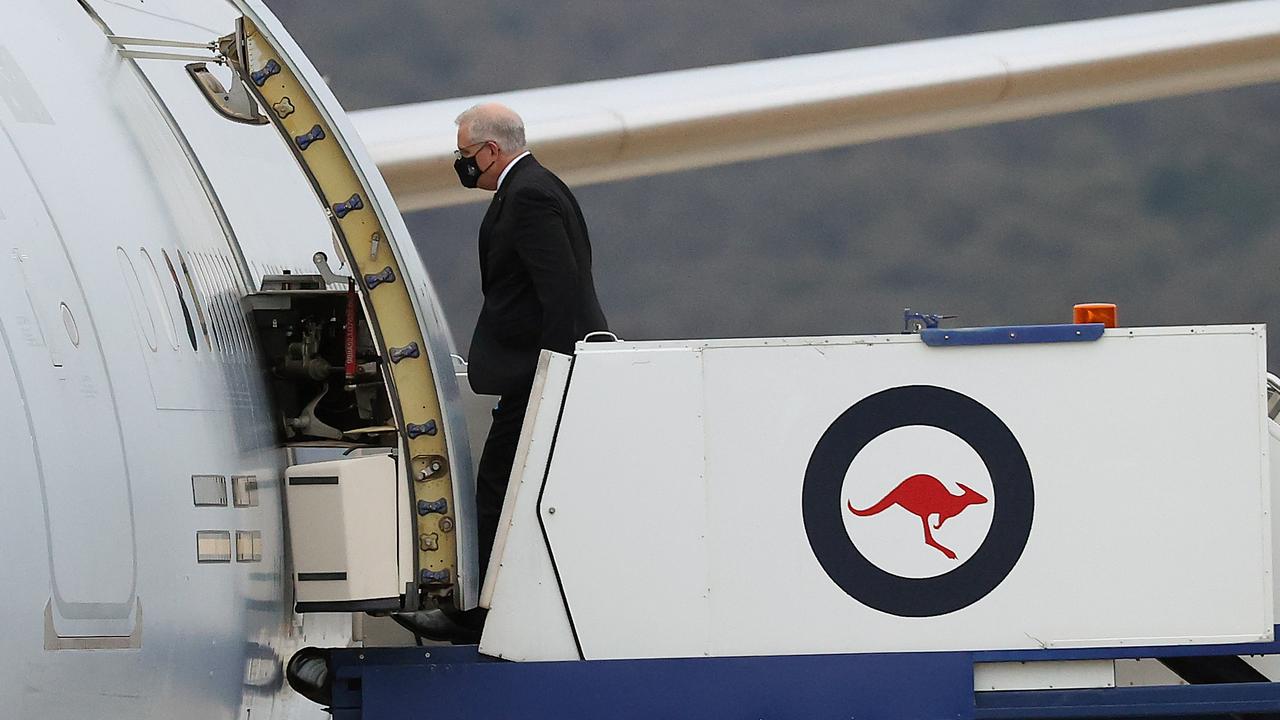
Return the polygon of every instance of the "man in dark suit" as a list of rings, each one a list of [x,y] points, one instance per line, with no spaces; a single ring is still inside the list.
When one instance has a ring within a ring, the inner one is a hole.
[[[540,165],[526,148],[523,121],[513,110],[493,103],[473,106],[457,118],[457,144],[455,168],[463,185],[496,191],[479,229],[479,257],[484,303],[472,338],[468,369],[469,384],[476,393],[500,396],[477,471],[477,512],[481,579],[486,572],[539,354],[544,349],[572,355],[575,343],[590,332],[607,330],[607,324],[597,298],[591,271],[591,248],[584,216],[572,192],[557,176]]]

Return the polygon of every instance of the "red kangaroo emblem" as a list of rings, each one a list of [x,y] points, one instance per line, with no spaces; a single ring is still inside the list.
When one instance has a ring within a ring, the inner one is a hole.
[[[928,517],[935,514],[939,517],[932,529],[939,529],[946,520],[963,512],[968,506],[988,502],[985,497],[965,485],[957,483],[963,492],[958,496],[954,495],[936,478],[927,474],[916,474],[903,481],[881,500],[869,508],[862,510],[855,508],[849,500],[846,504],[853,514],[862,517],[875,515],[896,504],[913,514],[919,516],[922,522],[925,543],[937,549],[950,559],[956,559],[956,554],[933,539]]]

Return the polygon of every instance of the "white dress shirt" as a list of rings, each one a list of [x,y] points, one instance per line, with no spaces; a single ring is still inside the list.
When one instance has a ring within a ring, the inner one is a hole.
[[[501,172],[497,181],[497,186],[495,190],[500,188],[503,181],[507,175],[516,164],[525,157],[531,155],[530,151],[526,150],[521,154],[514,158]]]

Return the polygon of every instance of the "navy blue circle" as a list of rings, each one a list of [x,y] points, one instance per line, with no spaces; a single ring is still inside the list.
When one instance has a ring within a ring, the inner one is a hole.
[[[979,402],[961,393],[935,386],[917,385],[891,388],[862,399],[840,415],[820,437],[807,466],[802,494],[802,511],[806,533],[813,552],[828,576],[848,595],[874,609],[897,616],[923,617],[947,614],[973,604],[999,585],[1018,562],[1030,534],[1034,508],[1034,491],[1031,472],[1025,454],[1011,431],[994,413]],[[867,444],[889,430],[914,425],[935,427],[955,435],[973,448],[988,469],[994,490],[992,523],[988,534],[974,555],[954,570],[934,577],[910,578],[889,573],[869,561],[850,539],[844,525],[842,488],[850,463]]]

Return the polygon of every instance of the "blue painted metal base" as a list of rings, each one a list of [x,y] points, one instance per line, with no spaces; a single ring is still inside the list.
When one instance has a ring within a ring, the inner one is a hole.
[[[840,720],[910,719],[915,720],[961,720],[973,717],[973,682],[970,655],[960,653],[767,657],[518,663],[493,661],[478,655],[474,646],[348,650],[335,652],[334,714],[335,720],[462,719],[663,720],[674,718],[710,718]]]
[[[982,720],[1015,720],[1025,718],[1161,718],[1181,717],[1212,718],[1249,714],[1280,712],[1280,683],[1238,683],[1232,684],[1113,688],[1061,691],[1043,690],[976,693],[976,718]]]
[[[981,652],[956,652],[513,663],[480,656],[475,646],[335,650],[332,670],[335,678],[332,713],[337,720],[448,718],[452,720],[514,718],[525,720],[713,718],[838,720],[1011,720],[1017,718],[1221,718],[1238,714],[1280,713],[1280,682],[1105,689],[974,692],[973,663],[996,662],[1223,655],[1280,654],[1280,641],[1229,645]]]

